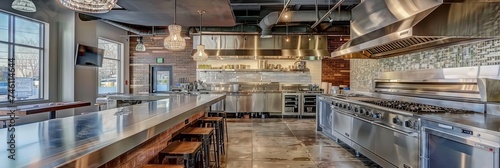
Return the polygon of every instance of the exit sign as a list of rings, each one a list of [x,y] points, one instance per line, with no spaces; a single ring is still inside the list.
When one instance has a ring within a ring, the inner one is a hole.
[[[156,61],[156,63],[164,63],[164,58],[157,58]]]

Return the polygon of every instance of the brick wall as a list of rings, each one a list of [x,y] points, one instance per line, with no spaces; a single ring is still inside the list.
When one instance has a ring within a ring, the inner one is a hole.
[[[350,62],[349,60],[337,59],[325,59],[323,60],[322,61],[322,82],[328,82],[335,86],[342,85],[349,85],[350,83]],[[349,40],[347,35],[346,37],[328,37],[328,48],[329,52],[331,52],[335,50],[347,41]]]
[[[201,112],[196,114],[189,118],[189,122],[187,125],[183,122],[179,123],[175,126],[164,132],[156,136],[136,147],[103,165],[99,167],[101,168],[139,168],[147,164],[158,164],[158,152],[165,148],[171,143],[170,140],[187,126],[201,117],[205,115],[204,111]]]
[[[192,47],[193,41],[186,39],[186,50],[176,52],[167,50],[163,46],[163,41],[166,36],[150,36],[144,37],[143,41],[147,49],[145,52],[141,52],[135,51],[135,47],[137,44],[137,37],[130,37],[130,93],[149,92],[150,87],[149,80],[150,77],[149,72],[149,66],[154,65],[173,65],[173,75],[174,83],[178,82],[180,78],[187,78],[191,81],[196,81],[196,62],[192,60],[191,54],[193,46]],[[160,57],[164,58],[164,63],[160,64],[156,64],[156,59]]]

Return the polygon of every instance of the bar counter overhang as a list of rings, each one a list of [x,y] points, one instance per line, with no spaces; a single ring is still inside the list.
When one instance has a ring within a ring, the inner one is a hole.
[[[169,98],[157,101],[132,106],[101,111],[70,117],[51,120],[24,125],[15,127],[15,141],[16,147],[15,156],[15,160],[9,159],[9,144],[4,141],[0,141],[0,167],[94,167],[98,167],[121,155],[161,133],[166,131],[175,126],[179,123],[183,123],[192,116],[208,108],[213,104],[224,99],[225,94],[179,95],[172,94]],[[0,129],[0,136],[8,142],[10,134],[7,129]]]

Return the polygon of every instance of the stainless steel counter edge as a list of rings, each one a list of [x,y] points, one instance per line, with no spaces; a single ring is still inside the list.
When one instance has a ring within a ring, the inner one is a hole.
[[[195,114],[209,107],[213,104],[224,99],[226,95],[211,94],[213,95],[204,95],[192,96],[184,95],[163,100],[132,106],[131,109],[136,110],[125,120],[125,116],[115,115],[119,110],[113,109],[82,115],[52,120],[20,126],[19,127],[31,127],[38,132],[38,139],[43,136],[43,140],[35,141],[35,145],[28,144],[17,149],[16,160],[11,160],[7,158],[8,151],[4,149],[0,152],[0,162],[2,166],[13,167],[97,167],[102,165],[121,155],[157,135],[169,129]],[[84,136],[80,142],[74,143],[83,130],[96,123],[83,123],[85,127],[76,131],[79,118],[84,118],[80,121],[89,122],[97,122],[102,127],[108,127],[103,124],[117,124],[109,127],[117,129],[99,132],[89,138]],[[7,135],[6,129],[0,129],[0,135]],[[114,116],[115,122],[104,120]],[[56,125],[54,130],[46,127],[51,127],[51,124]],[[97,121],[87,121],[90,119],[97,119]],[[70,124],[75,123],[75,125],[67,126],[68,122]],[[31,135],[35,140],[37,135]],[[16,137],[19,134],[16,128]],[[18,141],[25,140],[17,138]],[[55,132],[56,136],[50,133]],[[2,144],[5,148],[8,145]],[[145,107],[147,111],[142,111]],[[125,124],[131,120],[130,124]],[[48,148],[44,150],[42,146]]]

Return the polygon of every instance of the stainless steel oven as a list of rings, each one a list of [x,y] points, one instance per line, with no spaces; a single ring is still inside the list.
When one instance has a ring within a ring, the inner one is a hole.
[[[431,121],[424,120],[422,123],[422,143],[421,148],[422,152],[422,167],[425,168],[499,168],[499,158],[500,138],[496,136],[477,129],[467,128],[453,125],[449,125]]]

